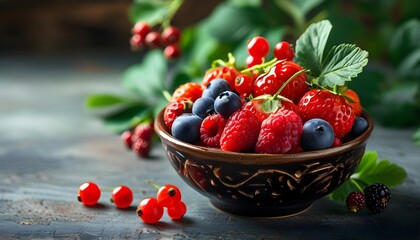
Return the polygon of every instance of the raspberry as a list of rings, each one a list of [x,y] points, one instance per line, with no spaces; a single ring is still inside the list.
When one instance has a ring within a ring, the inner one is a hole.
[[[258,153],[267,153],[272,154],[285,153],[295,148],[300,146],[300,139],[302,132],[302,119],[293,111],[283,108],[279,108],[276,112],[272,113],[269,117],[262,122],[261,128],[256,145],[255,150]]]
[[[192,107],[192,103],[190,100],[180,99],[178,100],[173,100],[169,102],[165,109],[164,114],[164,120],[165,124],[169,130],[171,130],[173,122],[174,122],[176,118],[184,113],[188,113],[191,112]]]
[[[141,139],[145,140],[146,141],[150,141],[154,132],[153,125],[152,123],[147,123],[145,124],[140,124],[136,126],[134,130],[131,138],[131,142],[133,143],[138,140]]]
[[[174,101],[182,99],[190,100],[193,102],[199,98],[201,97],[203,90],[202,86],[200,84],[193,82],[189,82],[179,86],[174,92],[171,100]]]
[[[370,185],[364,189],[365,196],[366,200],[366,207],[373,213],[379,213],[383,211],[387,206],[391,197],[391,192],[389,188],[383,184],[381,183],[376,183],[371,185]]]
[[[358,191],[355,192],[352,192],[347,196],[346,201],[346,205],[349,211],[354,213],[358,212],[365,207],[365,195],[362,193]]]
[[[202,141],[206,146],[213,147],[220,147],[220,139],[226,124],[226,121],[222,115],[218,114],[213,114],[215,115],[210,115],[205,118],[202,123],[200,129],[200,137]]]
[[[134,152],[140,157],[145,157],[145,158],[149,156],[150,148],[150,139],[149,141],[139,138],[141,139],[138,139],[133,143],[132,148],[133,152]]]
[[[245,152],[253,150],[259,134],[260,130],[261,124],[256,115],[256,111],[254,107],[250,107],[253,105],[245,105],[242,109],[235,112],[230,116],[227,122],[224,130],[221,137],[220,141],[221,149],[225,151],[241,152]]]

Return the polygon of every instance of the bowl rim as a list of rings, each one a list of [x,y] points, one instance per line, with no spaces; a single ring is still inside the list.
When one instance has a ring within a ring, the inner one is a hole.
[[[253,164],[265,165],[272,164],[297,163],[305,162],[309,160],[331,157],[355,148],[365,143],[370,136],[374,126],[373,120],[369,113],[363,109],[361,116],[365,118],[368,123],[368,127],[364,133],[352,140],[335,147],[321,150],[309,151],[298,153],[272,154],[252,153],[245,153],[224,151],[219,149],[201,146],[191,144],[178,140],[171,135],[163,120],[163,116],[165,109],[164,107],[156,117],[154,123],[154,130],[161,139],[163,141],[170,145],[178,151],[183,151],[196,157],[214,161],[230,163]]]

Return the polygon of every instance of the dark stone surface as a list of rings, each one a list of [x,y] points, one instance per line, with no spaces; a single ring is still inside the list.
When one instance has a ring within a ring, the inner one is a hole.
[[[382,214],[372,215],[366,211],[356,214],[350,214],[342,203],[332,202],[325,197],[315,202],[309,210],[297,216],[289,218],[262,218],[242,217],[225,213],[213,207],[206,198],[193,190],[177,176],[158,143],[153,149],[151,159],[141,160],[123,147],[118,136],[106,131],[97,119],[93,118],[83,107],[83,101],[91,92],[116,92],[120,87],[122,67],[112,67],[100,62],[89,62],[86,58],[69,60],[39,61],[35,58],[21,59],[0,58],[0,239],[18,238],[29,239],[59,238],[70,239],[114,238],[163,239],[377,239],[416,239],[420,234],[420,181],[419,177],[420,163],[420,149],[411,143],[412,130],[393,130],[376,127],[368,143],[367,150],[376,150],[381,158],[395,162],[407,169],[408,177],[405,183],[392,191],[392,199],[387,209]],[[155,195],[156,190],[148,184],[149,179],[159,184],[172,183],[179,186],[188,208],[187,216],[181,221],[171,221],[166,215],[157,225],[148,225],[139,220],[135,213],[135,206],[143,198]],[[78,186],[85,181],[95,181],[102,189],[109,189],[122,184],[129,186],[135,191],[135,199],[130,210],[118,210],[109,202],[110,192],[103,192],[99,204],[92,208],[85,207],[76,200]]]

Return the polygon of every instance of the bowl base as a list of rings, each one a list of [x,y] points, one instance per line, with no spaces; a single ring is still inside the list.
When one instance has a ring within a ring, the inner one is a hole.
[[[239,206],[229,205],[215,201],[210,200],[210,203],[216,208],[225,212],[237,215],[252,217],[266,217],[281,218],[285,218],[295,216],[305,212],[312,206],[312,203],[309,203],[298,205],[283,207],[261,207]]]

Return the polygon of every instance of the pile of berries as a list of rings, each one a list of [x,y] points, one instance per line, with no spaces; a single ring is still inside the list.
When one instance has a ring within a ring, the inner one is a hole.
[[[159,189],[156,198],[149,197],[142,200],[137,207],[136,213],[140,219],[149,224],[157,223],[162,217],[164,212],[164,208],[167,208],[167,213],[170,218],[174,220],[179,220],[184,216],[187,210],[186,204],[181,199],[181,191],[174,185],[168,184],[161,187],[155,186]],[[101,195],[101,191],[98,186],[98,185],[92,182],[86,182],[79,187],[78,194],[78,200],[87,206],[93,206],[97,204]],[[113,189],[110,201],[116,205],[116,207],[123,209],[130,207],[133,200],[133,192],[129,187],[122,185]]]
[[[376,183],[366,187],[363,192],[358,191],[350,193],[346,199],[346,206],[350,212],[358,212],[366,206],[368,210],[374,213],[379,213],[383,211],[387,206],[391,198],[391,192],[389,188],[385,185],[381,183]]]
[[[174,26],[170,26],[166,28],[162,31],[155,30],[145,22],[141,21],[135,24],[132,29],[132,35],[130,40],[130,44],[133,50],[136,51],[143,49],[146,47],[153,49],[162,48],[164,56],[168,59],[175,59],[179,57],[181,53],[179,46],[179,40],[181,36],[181,32],[178,28]]]
[[[360,99],[354,91],[343,86],[338,87],[336,91],[326,89],[308,81],[306,70],[293,61],[294,52],[291,45],[286,42],[278,42],[274,49],[275,59],[266,62],[265,58],[269,52],[270,47],[266,39],[260,36],[252,39],[248,44],[249,62],[247,59],[247,68],[241,71],[232,64],[227,63],[208,70],[200,83],[188,82],[178,87],[173,94],[171,99],[164,112],[164,121],[168,129],[175,138],[188,143],[209,147],[219,148],[225,151],[274,154],[283,153],[298,153],[304,151],[320,150],[337,146],[362,134],[368,128],[368,123],[361,115]]]
[[[136,153],[138,157],[147,158],[149,155],[152,143],[154,132],[153,126],[153,122],[148,123],[143,123],[138,125],[132,129],[124,131],[121,135],[122,140],[124,145],[129,149]]]

